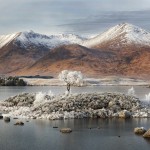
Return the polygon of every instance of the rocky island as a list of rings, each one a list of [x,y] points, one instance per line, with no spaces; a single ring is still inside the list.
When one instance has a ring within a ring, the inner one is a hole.
[[[110,118],[115,117],[120,118],[143,117],[150,117],[150,109],[147,107],[137,98],[136,97],[118,93],[88,93],[76,94],[64,95],[66,94],[54,96],[46,95],[39,101],[34,93],[22,93],[24,94],[17,95],[6,100],[0,102],[0,109],[4,116],[18,117],[36,119],[48,119],[53,120],[58,119],[81,118]]]

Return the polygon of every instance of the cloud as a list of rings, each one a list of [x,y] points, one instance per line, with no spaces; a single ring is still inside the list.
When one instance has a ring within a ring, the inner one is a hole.
[[[43,33],[70,32],[85,34],[95,32],[93,33],[100,32],[111,25],[121,22],[129,22],[148,27],[149,23],[148,18],[150,21],[149,15],[149,11],[143,15],[140,13],[134,14],[135,11],[142,12],[146,12],[140,10],[150,9],[150,0],[6,0],[1,2],[0,7],[0,34],[5,34],[13,32],[28,30],[32,29],[32,30]],[[138,18],[139,20],[135,19]]]

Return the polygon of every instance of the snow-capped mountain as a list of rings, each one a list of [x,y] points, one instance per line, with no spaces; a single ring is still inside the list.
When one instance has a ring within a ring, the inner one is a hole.
[[[0,48],[1,48],[7,45],[11,42],[13,41],[13,43],[23,48],[26,48],[30,46],[37,46],[49,48],[53,48],[61,45],[65,45],[77,43],[81,43],[81,42],[86,39],[77,35],[71,34],[65,34],[51,35],[49,36],[33,32],[34,31],[31,31],[27,32],[21,32],[8,35],[4,35],[0,36]]]
[[[111,28],[105,32],[100,35],[90,38],[86,39],[76,35],[72,34],[65,34],[53,35],[49,36],[36,33],[32,31],[28,32],[21,32],[13,34],[0,36],[0,74],[9,75],[52,75],[57,76],[60,71],[68,69],[81,70],[85,75],[89,76],[90,75],[95,77],[106,76],[118,76],[118,75],[130,77],[139,77],[147,79],[150,79],[149,75],[150,69],[150,34],[149,32],[131,24],[123,23]]]
[[[111,28],[105,32],[91,39],[87,40],[82,43],[83,46],[89,47],[93,47],[101,45],[105,45],[104,44],[112,48],[114,47],[116,48],[120,46],[124,46],[132,44],[148,46],[150,46],[150,32],[147,31],[137,26],[135,26],[131,24],[125,23],[121,23],[123,24],[119,24]]]
[[[8,73],[12,74],[16,71],[18,71],[21,69],[29,67],[33,65],[37,61],[44,56],[52,49],[56,47],[58,47],[62,45],[67,45],[77,43],[81,43],[81,42],[86,39],[73,34],[65,34],[51,35],[49,36],[33,32],[34,31],[31,31],[27,32],[20,32],[12,34],[0,36],[0,74],[8,74]]]
[[[15,33],[13,34],[5,35],[1,35],[0,38],[0,48],[1,48],[7,45],[15,39],[21,34],[19,33]]]

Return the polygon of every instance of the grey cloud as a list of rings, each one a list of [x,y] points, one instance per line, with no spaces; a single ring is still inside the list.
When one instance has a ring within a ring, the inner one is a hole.
[[[32,29],[38,32],[45,33],[49,33],[64,32],[68,33],[72,32],[74,33],[81,34],[96,33],[106,29],[106,28],[121,22],[129,22],[145,27],[149,29],[150,15],[149,11],[140,11],[150,8],[150,0],[4,0],[6,1],[1,0],[0,9],[0,34],[6,34],[12,32],[28,30]],[[132,10],[132,12],[129,11]]]

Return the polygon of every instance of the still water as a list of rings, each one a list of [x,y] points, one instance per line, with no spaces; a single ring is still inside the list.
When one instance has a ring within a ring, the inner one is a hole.
[[[50,121],[34,120],[30,120],[29,122],[25,122],[25,126],[14,126],[14,120],[9,123],[4,123],[3,120],[0,120],[0,150],[121,150],[150,150],[150,140],[147,140],[140,136],[135,135],[133,132],[134,127],[140,126],[144,126],[146,128],[150,128],[150,119],[131,119],[127,120],[121,119],[103,119],[105,120],[97,119],[77,119],[73,120]],[[60,133],[59,129],[63,127],[69,127],[73,129],[73,132],[69,134]],[[54,130],[53,126],[58,126],[58,128]]]
[[[45,120],[30,120],[27,123],[24,119],[25,125],[23,126],[14,126],[15,120],[11,119],[11,123],[6,123],[2,120],[0,120],[0,150],[120,150],[150,150],[150,140],[147,140],[140,136],[138,136],[133,133],[133,129],[136,127],[141,126],[145,127],[146,129],[150,128],[150,119],[143,118],[145,119],[131,119],[127,120],[121,119],[77,119],[53,121]],[[66,88],[62,86],[30,86],[28,87],[0,87],[0,100],[3,100],[11,96],[24,92],[47,92],[50,90],[55,94],[60,94],[65,92]],[[72,93],[91,92],[112,92],[127,93],[129,88],[132,88],[128,86],[95,86],[91,87],[72,87]],[[140,99],[145,100],[145,94],[149,94],[150,89],[142,86],[134,86],[135,93]],[[69,134],[63,134],[58,131],[63,127],[68,127],[72,128],[73,132]],[[57,129],[53,128],[53,126],[57,126]]]

